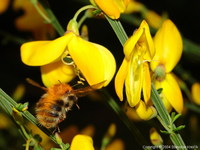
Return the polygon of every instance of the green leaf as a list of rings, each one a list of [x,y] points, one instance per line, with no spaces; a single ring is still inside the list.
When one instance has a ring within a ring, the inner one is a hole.
[[[182,114],[178,114],[176,115],[172,118],[172,122],[175,122],[181,115]]]
[[[166,134],[170,134],[168,131],[164,130],[160,130],[160,132]]]
[[[185,128],[185,125],[181,125],[176,128],[172,130],[175,132],[179,131]]]
[[[157,89],[158,94],[161,94],[163,90],[163,88],[158,88],[160,89]]]

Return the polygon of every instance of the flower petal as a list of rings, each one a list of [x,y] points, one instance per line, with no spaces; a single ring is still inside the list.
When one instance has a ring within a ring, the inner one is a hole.
[[[147,62],[144,62],[143,65],[143,72],[144,76],[143,83],[143,94],[146,105],[147,104],[149,103],[151,92],[151,78],[149,70],[149,66]]]
[[[174,109],[179,113],[181,113],[183,109],[183,100],[181,91],[179,86],[173,75],[174,74],[169,73],[167,75],[166,73],[166,78],[161,83],[161,85],[163,89],[163,91],[162,91],[164,95]]]
[[[70,149],[73,150],[94,150],[93,143],[93,142],[92,138],[86,135],[79,135],[81,134],[77,135],[73,138]]]
[[[132,61],[128,63],[128,71],[127,76],[125,80],[126,93],[127,99],[128,102],[131,107],[135,107],[133,106],[137,105],[141,98],[141,94],[143,82],[144,77],[143,70],[143,66],[142,64],[138,65],[134,65],[136,64],[133,59],[130,60]]]
[[[156,49],[156,53],[154,57],[154,60],[157,60],[151,62],[151,67],[153,71],[159,64],[160,64],[164,65],[166,69],[166,72],[171,72],[180,59],[182,53],[183,47],[182,39],[180,34],[178,30],[174,24],[171,20],[168,19],[164,21],[161,27],[157,32],[154,38],[154,44]]]
[[[125,11],[127,4],[128,6],[129,0],[94,0],[95,2],[102,11],[111,18],[114,19],[118,19],[120,17],[120,13]]]
[[[94,0],[95,2],[102,11],[111,18],[114,19],[118,19],[120,16],[120,12],[119,10],[113,1],[114,0]]]
[[[155,12],[154,11],[148,10],[147,12],[146,10],[145,17],[145,18],[150,26],[157,29],[161,26],[163,19],[162,17]]]
[[[200,83],[194,83],[192,86],[191,92],[193,100],[197,105],[200,105]]]
[[[118,139],[113,139],[111,142],[111,144],[110,142],[106,148],[106,150],[124,150],[125,149],[125,145],[123,141],[121,139],[117,138]]]
[[[155,128],[151,128],[150,131],[150,139],[152,144],[155,145],[162,145],[163,143],[163,139],[162,138]]]
[[[141,3],[139,2],[134,1],[136,0],[130,0],[130,1],[125,11],[125,13],[130,14],[131,13],[143,11],[141,10],[144,9],[145,6]]]
[[[162,100],[163,103],[168,112],[171,112],[172,108],[172,107],[165,95],[164,95],[162,91],[159,95]],[[156,89],[160,89],[163,88],[161,82],[160,81],[156,81],[154,82]]]
[[[70,42],[68,46],[68,50],[73,60],[90,85],[92,85],[105,81],[104,86],[108,85],[111,80],[113,77],[116,69],[116,65],[115,60],[113,56],[110,52],[109,50],[102,46],[91,42],[86,41],[81,38],[77,36],[73,38]]]
[[[126,67],[128,67],[128,63],[126,59],[124,59],[116,75],[115,80],[115,90],[117,95],[122,102],[123,98],[123,94],[124,82],[127,75],[128,68]]]
[[[153,57],[155,53],[155,51],[152,38],[150,32],[148,24],[147,25],[146,21],[142,21],[141,25],[140,26],[126,42],[124,46],[124,53],[127,60],[129,60],[131,56],[131,53],[137,50],[140,51],[144,50],[145,56],[143,58],[147,60],[151,60]]]
[[[10,3],[10,0],[1,0],[0,3],[0,14],[6,11]]]
[[[151,119],[157,115],[157,113],[156,109],[152,106],[147,106],[141,99],[138,104],[137,104],[135,108],[137,113],[140,118],[144,120],[148,120]]]
[[[31,66],[40,66],[45,65],[58,59],[66,49],[66,46],[71,39],[74,35],[71,32],[63,36],[52,41],[37,41],[24,43],[21,47],[21,58],[24,64]]]
[[[43,84],[47,87],[49,87],[55,84],[61,83],[65,83],[70,81],[75,77],[74,68],[71,66],[66,65],[61,62],[63,61],[57,61],[57,62],[42,66],[41,67],[41,71],[42,75],[41,73]]]

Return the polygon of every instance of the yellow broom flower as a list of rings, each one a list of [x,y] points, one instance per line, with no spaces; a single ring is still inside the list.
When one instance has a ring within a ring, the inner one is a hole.
[[[155,50],[153,45],[153,41],[151,37],[148,24],[144,21],[143,21],[140,26],[126,42],[124,46],[124,51],[125,57],[116,76],[115,81],[115,89],[118,96],[120,100],[123,100],[123,89],[125,84],[126,97],[128,102],[131,107],[135,107],[137,113],[140,118],[145,120],[150,119],[156,115],[156,111],[153,106],[150,106],[150,102],[151,82],[148,61],[152,60],[153,57],[155,53]],[[141,94],[143,91],[143,96],[145,102],[141,101]]]
[[[73,138],[70,148],[72,150],[94,150],[93,143],[93,142],[92,138],[86,135],[79,135],[81,134],[77,135]]]
[[[111,18],[113,19],[117,19],[119,18],[121,13],[123,13],[126,9],[127,6],[129,2],[129,0],[94,0],[94,1],[99,8],[107,15]]]
[[[51,41],[41,41],[27,42],[21,46],[21,58],[23,62],[27,65],[32,66],[41,66],[42,78],[44,85],[48,87],[61,82],[68,82],[73,79],[76,75],[80,74],[76,72],[81,72],[84,77],[90,85],[96,84],[105,81],[102,86],[106,86],[111,80],[115,72],[116,67],[115,60],[113,56],[109,50],[102,46],[98,44],[87,41],[83,39],[78,35],[72,31],[68,31],[65,35]],[[72,63],[65,62],[65,58],[68,58],[69,55],[73,59]]]
[[[200,105],[200,83],[197,83],[197,82],[193,84],[191,89],[192,99],[193,97],[193,102],[197,104],[198,105]]]
[[[155,81],[155,85],[157,89],[162,88],[163,90],[161,94],[161,96],[168,111],[170,111],[172,106],[178,113],[181,113],[183,109],[183,100],[181,91],[179,86],[174,76],[171,72],[172,70],[176,65],[180,59],[182,52],[183,48],[182,39],[180,34],[178,30],[171,20],[170,21],[169,19],[164,21],[161,27],[157,32],[154,38],[154,44],[156,49],[156,53],[154,57],[155,61],[151,61],[151,68],[153,71],[156,78]]]

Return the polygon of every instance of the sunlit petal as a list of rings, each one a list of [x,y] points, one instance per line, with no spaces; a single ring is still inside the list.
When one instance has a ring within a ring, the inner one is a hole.
[[[69,53],[77,66],[77,67],[82,73],[90,85],[92,85],[105,81],[104,86],[108,85],[114,75],[116,68],[115,60],[113,56],[110,52],[109,50],[102,46],[91,42],[86,41],[81,38],[77,36],[71,40],[68,46],[68,49]]]
[[[94,150],[93,143],[93,142],[92,138],[86,135],[79,135],[81,134],[77,135],[73,138],[70,148],[72,150]]]
[[[66,46],[71,39],[73,35],[74,34],[69,33],[65,35],[52,41],[37,41],[24,43],[21,47],[21,58],[24,64],[31,66],[40,66],[45,65],[58,59],[66,49]]]
[[[151,78],[149,70],[149,66],[147,62],[143,63],[143,72],[144,76],[143,83],[143,94],[145,102],[147,105],[149,103],[151,91]]]
[[[118,19],[120,17],[120,13],[125,11],[126,7],[128,4],[129,0],[94,0],[95,2],[102,11],[111,18],[114,19]]]
[[[133,107],[140,101],[141,97],[141,93],[143,82],[144,75],[143,72],[143,65],[135,65],[135,67],[133,61],[131,61],[128,65],[128,69],[127,76],[125,80],[125,83],[127,100],[130,106]]]
[[[126,59],[124,59],[116,75],[115,80],[115,90],[118,96],[121,101],[123,100],[123,92],[125,79],[127,75],[128,67],[128,63]]]
[[[179,113],[181,113],[183,109],[183,100],[181,91],[179,86],[173,75],[174,74],[168,73],[166,76],[165,81],[164,79],[161,83],[161,85],[163,89],[163,91],[162,91],[167,100],[175,110]]]
[[[200,105],[200,83],[194,83],[192,86],[191,92],[193,100],[197,105]]]
[[[142,21],[142,22],[140,26],[126,42],[124,46],[124,53],[127,60],[129,60],[131,56],[131,52],[132,53],[137,50],[138,52],[139,50],[140,52],[146,54],[142,57],[147,60],[151,60],[153,57],[155,53],[155,51],[152,38],[150,32],[148,24],[147,25],[146,21]]]
[[[182,53],[183,47],[182,39],[180,34],[178,30],[172,21],[168,19],[169,20],[164,21],[161,27],[157,32],[154,38],[154,44],[156,49],[156,53],[154,59],[155,60],[157,61],[151,61],[151,67],[153,71],[159,64],[160,64],[164,65],[166,69],[166,72],[171,72],[180,59]]]
[[[75,77],[74,68],[71,66],[66,65],[61,62],[62,61],[57,61],[57,62],[49,64],[42,66],[41,67],[41,73],[43,84],[47,87],[49,87],[55,84],[61,83],[65,83],[70,81]]]
[[[135,108],[137,113],[140,118],[144,120],[148,120],[151,119],[157,115],[157,113],[156,109],[152,106],[147,106],[142,100],[140,101],[139,102],[136,106]]]

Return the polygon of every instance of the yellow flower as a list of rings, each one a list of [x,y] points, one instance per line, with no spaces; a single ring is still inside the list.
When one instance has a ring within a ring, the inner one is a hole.
[[[127,100],[130,106],[135,108],[138,115],[141,119],[146,119],[144,120],[150,119],[156,115],[156,111],[153,106],[150,106],[151,81],[149,69],[149,65],[147,61],[149,61],[153,58],[155,51],[153,44],[153,41],[151,37],[148,24],[144,21],[143,21],[140,26],[126,42],[124,46],[124,51],[125,57],[116,76],[115,81],[115,89],[118,96],[120,100],[123,100],[123,88],[125,83],[125,88]],[[141,93],[143,93],[143,95],[145,103],[141,100]]]
[[[141,92],[143,88],[143,90],[144,98],[146,102],[149,100],[150,96],[151,86],[151,82],[148,63],[145,61],[150,60],[153,58],[155,52],[153,44],[153,41],[151,37],[148,25],[145,21],[143,21],[140,26],[127,41],[124,46],[124,49],[125,57],[116,76],[115,81],[115,89],[118,96],[120,100],[123,100],[123,90],[124,84],[125,82],[127,100],[130,106],[133,107],[138,104],[141,98]]]
[[[54,84],[61,82],[68,82],[74,78],[78,74],[74,72],[80,71],[90,85],[96,84],[100,82],[105,81],[104,86],[108,85],[112,78],[115,72],[116,67],[115,60],[112,54],[106,48],[102,46],[85,40],[80,37],[73,32],[67,32],[65,35],[52,41],[38,41],[30,42],[26,43],[21,46],[21,55],[22,61],[26,64],[30,66],[41,66],[42,78],[44,85],[48,87]],[[64,58],[70,55],[76,65],[65,64],[63,58]]]
[[[143,4],[134,0],[130,0],[130,1],[125,11],[125,13],[130,14],[131,13],[138,12],[142,11],[145,7]]]
[[[150,139],[152,144],[158,146],[158,145],[162,145],[163,143],[163,139],[162,138],[155,128],[151,128],[150,131]]]
[[[113,19],[117,19],[119,18],[121,13],[123,13],[126,9],[127,6],[129,2],[129,0],[94,0],[94,1],[101,10],[107,15],[111,18]]]
[[[128,5],[126,11],[125,9],[125,13],[129,14],[132,13],[136,13],[136,12],[141,14],[144,19],[146,20],[149,25],[150,26],[157,29],[158,28],[160,27],[163,21],[166,17],[167,16],[161,16],[155,12],[146,8],[146,6],[141,3],[134,0],[130,0],[129,4]]]
[[[115,139],[110,143],[109,142],[108,146],[106,146],[105,150],[125,150],[125,146],[124,142],[120,139]]]
[[[144,17],[147,21],[150,26],[157,29],[160,27],[163,21],[163,19],[160,15],[155,12],[151,10],[147,10],[143,12],[143,15]]]
[[[13,4],[13,8],[16,10],[21,10],[21,8],[24,12],[24,14],[16,19],[15,22],[16,27],[18,30],[32,32],[33,35],[36,40],[45,40],[49,37],[54,37],[55,35],[55,31],[53,27],[49,24],[45,23],[45,20],[42,18],[33,5],[29,0],[15,0]],[[44,11],[41,5],[38,4],[39,8]]]
[[[10,0],[0,0],[0,14],[6,11],[10,3]]]
[[[197,104],[198,105],[200,105],[200,83],[195,83],[192,85],[191,92],[193,100],[193,102]]]
[[[79,135],[81,134],[77,135],[73,138],[70,148],[72,150],[94,150],[93,143],[93,142],[92,138],[86,135]]]
[[[154,61],[151,61],[151,68],[153,71],[156,78],[155,81],[155,86],[158,90],[158,88],[162,88],[163,90],[161,94],[161,96],[168,111],[170,111],[172,106],[178,113],[181,113],[183,109],[183,100],[181,91],[179,86],[174,76],[171,72],[172,70],[178,62],[181,56],[183,47],[182,43],[182,39],[180,34],[178,30],[171,20],[170,21],[169,19],[164,21],[161,27],[157,32],[154,38],[154,44],[156,49],[156,53],[154,57]]]
[[[145,104],[141,99],[138,104],[137,104],[135,108],[136,112],[141,119],[145,120],[149,120],[153,118],[157,115],[157,113],[156,109],[152,106]]]

